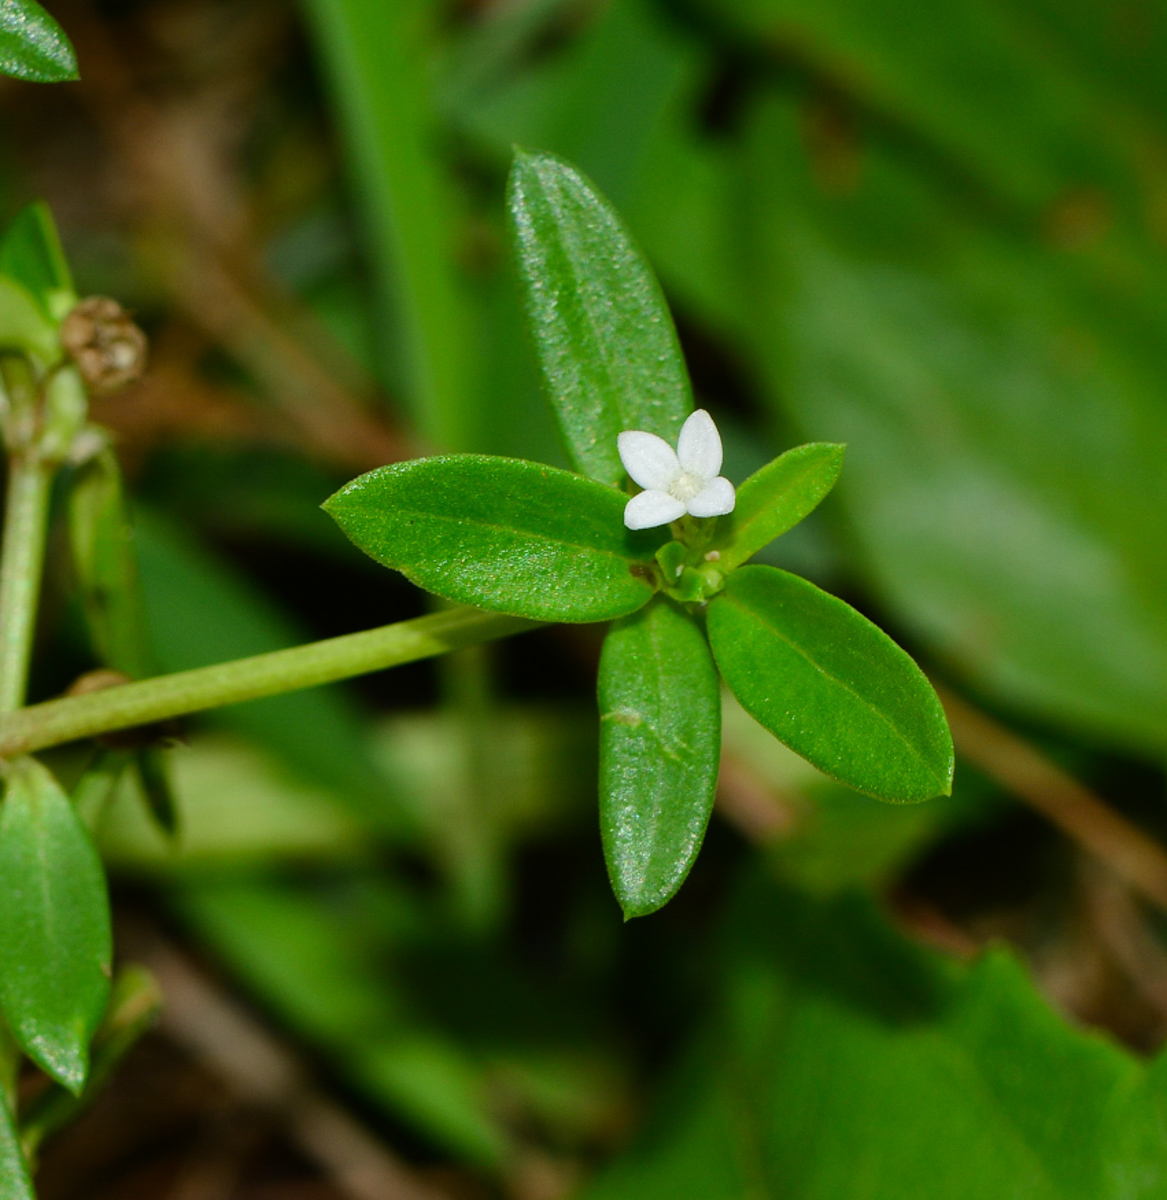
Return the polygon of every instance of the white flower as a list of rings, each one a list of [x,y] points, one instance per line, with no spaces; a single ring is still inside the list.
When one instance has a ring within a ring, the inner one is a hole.
[[[630,477],[645,490],[631,499],[625,507],[624,522],[629,529],[637,530],[667,524],[687,514],[697,517],[711,517],[731,513],[735,505],[735,490],[729,480],[719,475],[723,454],[721,440],[714,421],[705,410],[696,410],[687,418],[680,432],[676,451],[663,439],[651,433],[640,431],[628,431],[618,434],[618,449],[621,460]]]

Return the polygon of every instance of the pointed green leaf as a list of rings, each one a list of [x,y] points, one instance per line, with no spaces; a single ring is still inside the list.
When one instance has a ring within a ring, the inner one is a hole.
[[[719,566],[727,572],[745,562],[765,546],[809,515],[833,487],[841,469],[844,446],[832,443],[808,443],[789,450],[750,476],[737,490],[735,510],[728,516],[720,519],[714,544],[720,555]]]
[[[53,1078],[76,1093],[83,1087],[88,1069],[88,1044],[103,1015],[110,988],[111,935],[108,899],[102,867],[90,837],[54,777],[35,760],[25,758],[12,763],[0,821],[0,1001],[7,1024],[22,1048]]]
[[[6,1098],[0,1088],[0,1200],[35,1200],[35,1194],[27,1162],[22,1150],[15,1120]]]
[[[716,662],[728,686],[746,710],[781,741],[826,774],[862,792],[893,802],[915,802],[951,792],[953,746],[944,713],[934,690],[911,658],[888,636],[850,606],[797,576],[766,566],[746,566],[729,575],[724,590],[708,604],[708,631]]]
[[[84,465],[77,473],[69,496],[69,527],[74,562],[90,636],[95,651],[102,663],[138,680],[155,674],[148,639],[145,611],[133,541],[133,529],[127,512],[119,464],[113,452],[107,448]]]
[[[0,272],[19,282],[54,320],[59,320],[78,302],[71,274],[50,209],[44,202],[34,202],[21,209],[9,224],[0,242]]]
[[[616,446],[617,435],[624,430],[647,430],[675,443],[681,424],[692,409],[691,389],[671,317],[655,276],[613,208],[578,170],[552,155],[517,152],[509,183],[509,208],[524,299],[545,382],[571,461],[582,473],[614,486],[625,477]]]
[[[720,756],[720,695],[717,674],[704,634],[692,618],[663,598],[613,626],[605,641],[599,673],[598,694],[601,717],[600,810],[605,856],[613,888],[627,918],[644,915],[662,907],[680,888],[699,852],[714,800]]]
[[[41,5],[30,0],[5,0],[0,6],[0,72],[22,79],[38,82],[61,82],[78,78],[77,62],[73,49],[60,26]]]
[[[56,327],[25,286],[8,276],[0,274],[0,349],[15,351],[22,354],[33,354],[45,367],[61,357],[61,349]]]
[[[354,480],[325,503],[324,507],[359,548],[384,565],[401,571],[416,584],[447,599],[494,611],[549,621],[592,622],[625,615],[643,606],[656,590],[653,552],[666,535],[656,531],[633,535],[623,526],[624,495],[573,473],[520,460],[474,455],[457,455],[415,460],[380,468]]]

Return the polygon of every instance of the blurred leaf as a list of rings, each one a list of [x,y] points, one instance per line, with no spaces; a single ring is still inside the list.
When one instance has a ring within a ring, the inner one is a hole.
[[[120,468],[114,452],[108,447],[78,469],[69,492],[69,527],[74,565],[90,636],[98,658],[104,664],[134,679],[143,679],[155,673],[148,641],[147,621],[134,548],[134,532],[126,507]]]
[[[151,515],[139,513],[136,537],[143,590],[154,648],[161,667],[170,673],[279,649],[307,640],[299,629],[232,569]],[[245,734],[276,753],[312,781],[332,789],[385,834],[405,834],[401,810],[371,760],[363,720],[343,688],[331,687],[293,693],[223,709],[210,719]]]
[[[6,0],[0,8],[0,72],[22,79],[38,82],[61,82],[78,78],[76,56],[64,32],[55,20],[35,0]]]
[[[257,883],[209,884],[183,892],[182,910],[252,988],[306,1036],[327,1050],[368,1096],[453,1153],[484,1166],[498,1166],[507,1154],[510,1139],[488,1110],[482,1067],[457,1042],[430,1028],[412,1012],[388,958],[395,932],[385,913],[403,902],[391,892],[382,896],[378,909],[363,892],[329,902],[283,885]]]
[[[875,144],[867,148],[858,185],[845,193],[825,193],[804,148],[801,114],[787,101],[771,100],[756,111],[749,140],[751,252],[743,266],[756,302],[753,338],[774,405],[781,404],[809,435],[848,442],[848,466],[838,490],[875,582],[912,628],[985,688],[1012,704],[1157,754],[1167,738],[1167,561],[1154,549],[1167,541],[1167,412],[1161,402],[1166,314],[1161,284],[1037,245],[974,223],[902,158]]]
[[[77,1094],[83,1087],[88,1069],[88,1044],[103,1015],[109,994],[112,952],[108,895],[100,861],[88,834],[54,777],[35,760],[24,758],[12,763],[0,818],[0,876],[6,883],[0,894],[0,995],[6,1022],[25,1052],[52,1077]]]
[[[428,28],[436,9],[426,0],[402,0],[388,5],[379,0],[306,0],[305,4],[341,116],[386,313],[387,361],[392,362],[394,348],[406,363],[404,385],[423,438],[442,449],[478,449],[469,349],[473,330],[455,265],[457,241],[448,182],[442,176],[441,160],[433,153],[427,62],[432,53]]]
[[[966,971],[902,942],[870,909],[848,900],[823,905],[757,885],[746,890],[736,911],[722,1012],[673,1077],[655,1129],[641,1146],[584,1193],[587,1200],[668,1195],[679,1200],[733,1200],[765,1194],[797,1200],[829,1200],[860,1195],[870,1200],[925,1196],[933,1200],[1098,1200],[1158,1196],[1167,1177],[1167,1152],[1162,1131],[1167,1109],[1167,1059],[1148,1067],[1100,1037],[1068,1026],[1045,1003],[1014,961],[998,950]]]
[[[8,1100],[2,1089],[0,1089],[0,1197],[4,1200],[35,1200],[35,1193],[25,1157],[22,1151],[18,1133]]]
[[[1124,92],[1128,80],[1103,82],[1095,67],[1100,47],[1110,43],[1132,67],[1167,53],[1167,30],[1154,5],[1140,5],[1124,19],[1096,4],[1050,7],[1030,0],[985,5],[974,0],[955,0],[937,12],[923,0],[827,0],[697,0],[693,7],[714,27],[774,63],[796,60],[802,69],[832,83],[855,105],[868,107],[920,140],[934,170],[960,173],[959,182],[969,192],[979,183],[1010,202],[1038,206],[1054,202],[1066,189],[1104,185],[1137,190],[1146,126],[1162,114],[1162,89],[1156,97],[1157,111],[1139,114]],[[1068,11],[1095,23],[1094,35],[1076,63],[1051,46],[1066,39]],[[1034,15],[1046,6],[1045,21]]]
[[[624,430],[646,430],[674,443],[692,404],[691,390],[671,317],[654,276],[613,208],[577,170],[552,155],[517,152],[510,177],[509,206],[528,317],[540,357],[544,381],[572,462],[580,471],[604,483],[619,485],[625,474],[617,449],[617,435]]]
[[[511,855],[528,842],[577,826],[594,812],[596,765],[594,715],[546,705],[518,707],[497,702],[468,721],[464,712],[451,708],[396,715],[380,723],[374,742],[376,759],[404,805],[413,813],[435,866],[450,879],[465,910],[492,888],[491,909],[506,909],[512,880],[505,870]]]
[[[654,539],[630,534],[623,525],[624,494],[571,473],[520,460],[464,455],[414,460],[377,469],[353,481],[327,501],[324,507],[358,547],[380,562],[405,574],[412,582],[451,601],[540,620],[592,622],[627,614],[646,604],[655,589],[649,560]]]
[[[270,861],[345,860],[362,857],[367,837],[335,795],[308,786],[259,750],[222,735],[204,735],[194,745],[167,752],[174,781],[175,819],[182,836],[172,841],[144,814],[139,780],[130,773],[115,794],[111,808],[99,827],[98,839],[103,855],[112,868],[134,871],[163,871],[263,864]]]
[[[19,211],[6,228],[0,243],[0,273],[15,280],[25,287],[53,321],[60,321],[78,301],[71,274],[50,209],[44,202],[33,202]]]
[[[945,716],[933,689],[915,663],[893,640],[845,603],[796,576],[765,566],[742,567],[729,576],[724,590],[709,603],[709,635],[719,670],[743,707],[778,738],[829,776],[868,794],[894,802],[920,801],[951,792],[954,752]]]
[[[694,620],[666,600],[657,600],[631,617],[613,625],[605,640],[598,681],[601,728],[600,759],[600,818],[609,877],[626,919],[659,910],[677,891],[698,855],[713,804],[720,756],[720,691],[717,672],[703,633]]]
[[[810,443],[789,450],[752,475],[738,487],[734,511],[719,522],[714,544],[720,555],[718,566],[728,572],[746,561],[776,538],[804,519],[821,501],[834,485],[842,466],[843,446],[826,443]]]
[[[0,348],[34,356],[44,368],[60,359],[61,349],[55,325],[36,302],[25,286],[6,276],[0,276]]]
[[[776,829],[765,847],[782,878],[813,894],[828,895],[859,887],[884,891],[932,845],[955,830],[993,820],[1011,802],[963,761],[954,776],[952,797],[941,804],[896,805],[879,802],[825,776],[759,725],[728,692],[723,692],[723,750],[747,766],[755,779],[769,791],[789,823]]]
[[[171,787],[166,760],[161,749],[148,748],[139,752],[135,758],[138,776],[147,809],[160,830],[171,838],[179,834],[179,819],[176,799]]]

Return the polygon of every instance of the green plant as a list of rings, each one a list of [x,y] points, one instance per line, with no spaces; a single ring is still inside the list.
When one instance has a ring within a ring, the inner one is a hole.
[[[110,990],[110,921],[101,866],[76,806],[28,751],[261,695],[276,694],[515,632],[534,622],[612,622],[600,668],[600,813],[609,875],[626,917],[650,914],[676,893],[698,852],[712,805],[720,757],[720,674],[747,710],[781,740],[837,780],[886,800],[911,803],[951,790],[952,743],[935,692],[905,653],[860,614],[801,578],[747,560],[813,510],[840,472],[842,447],[817,443],[790,450],[734,489],[720,477],[720,440],[708,415],[696,413],[671,320],[653,276],[612,209],[574,169],[552,156],[520,153],[513,170],[510,205],[528,312],[550,396],[575,473],[524,461],[478,455],[437,456],[388,466],[359,477],[329,500],[325,508],[360,549],[459,607],[413,622],[197,671],[127,683],[151,672],[117,463],[101,430],[87,423],[84,384],[101,385],[86,350],[101,347],[97,367],[126,369],[137,342],[123,315],[107,301],[79,305],[46,208],[25,209],[0,242],[0,343],[9,493],[0,583],[3,654],[0,658],[0,750],[9,764],[0,836],[0,1002],[15,1043],[6,1053],[7,1106],[2,1113],[10,1170],[22,1179],[13,1115],[17,1047],[80,1104],[86,1093],[90,1041],[99,1033]],[[68,464],[72,545],[93,645],[105,665],[122,673],[115,686],[23,709],[52,479]],[[96,804],[132,760],[146,780],[158,780],[149,745],[100,753],[78,786],[78,804]],[[164,781],[145,789],[161,827],[173,828]],[[652,487],[630,499],[624,466]]]

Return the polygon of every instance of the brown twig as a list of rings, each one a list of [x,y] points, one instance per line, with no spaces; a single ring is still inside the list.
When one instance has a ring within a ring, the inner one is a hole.
[[[1109,867],[1148,900],[1167,910],[1167,850],[1104,802],[1089,789],[1021,737],[947,690],[938,686],[937,691],[946,710],[958,753],[1035,810]]]

